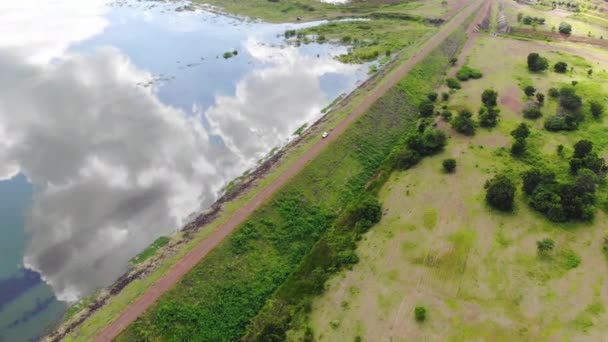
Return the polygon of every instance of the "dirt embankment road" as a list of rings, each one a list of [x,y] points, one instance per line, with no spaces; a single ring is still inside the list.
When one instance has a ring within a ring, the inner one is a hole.
[[[419,62],[431,52],[455,30],[463,23],[465,19],[479,8],[480,3],[475,1],[449,22],[421,48],[419,52],[389,76],[385,82],[366,97],[360,105],[333,129],[332,133],[327,139],[321,139],[311,148],[288,168],[285,172],[272,183],[260,192],[250,201],[236,212],[229,220],[182,259],[164,276],[155,283],[114,321],[110,324],[95,338],[94,342],[108,342],[113,340],[162,296],[162,294],[172,287],[202,259],[216,247],[238,226],[242,223],[292,177],[301,171],[309,161],[316,157],[321,151],[341,134],[375,102],[392,87]]]

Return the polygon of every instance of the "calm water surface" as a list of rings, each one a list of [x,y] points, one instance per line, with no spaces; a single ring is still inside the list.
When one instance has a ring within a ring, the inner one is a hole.
[[[212,204],[225,184],[253,166],[273,148],[285,144],[300,125],[318,120],[322,108],[342,93],[349,92],[366,78],[367,66],[342,65],[332,57],[345,51],[344,47],[314,44],[286,48],[280,34],[299,25],[272,25],[199,11],[177,11],[184,3],[91,0],[19,1],[1,0],[0,5],[0,135],[0,250],[0,341],[23,341],[35,338],[62,315],[67,304],[102,286],[109,284],[126,270],[129,259],[158,237],[178,230],[190,214]],[[223,53],[236,50],[236,56],[225,60]]]

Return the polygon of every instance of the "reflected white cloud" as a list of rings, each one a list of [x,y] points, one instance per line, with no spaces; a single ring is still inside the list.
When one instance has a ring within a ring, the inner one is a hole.
[[[236,96],[221,96],[216,98],[216,104],[207,110],[205,114],[211,124],[214,133],[222,136],[227,146],[235,153],[252,162],[258,159],[274,147],[284,143],[303,122],[310,122],[316,119],[328,100],[320,87],[319,77],[329,73],[352,74],[358,70],[356,66],[343,64],[327,57],[319,58],[300,54],[297,48],[291,47],[280,49],[261,44],[251,38],[245,45],[248,52],[259,61],[267,63],[274,63],[273,67],[254,70],[236,85]]]
[[[189,214],[212,203],[223,185],[240,174],[273,147],[283,143],[302,122],[314,120],[327,100],[321,90],[319,77],[328,73],[355,74],[357,67],[344,65],[330,58],[305,57],[294,48],[278,49],[250,41],[245,45],[248,52],[267,66],[251,72],[237,84],[235,96],[218,96],[213,106],[202,112],[212,125],[208,133],[198,118],[159,102],[152,90],[134,85],[151,77],[148,72],[140,70],[116,49],[105,48],[91,55],[69,56],[52,65],[34,65],[26,63],[19,55],[0,50],[0,71],[5,81],[0,84],[0,134],[1,138],[0,165],[15,165],[33,183],[41,186],[26,220],[30,242],[24,262],[27,266],[40,272],[62,300],[72,301],[98,287],[109,283],[124,271],[129,259],[157,237],[177,229]],[[210,143],[209,134],[219,135],[226,144]],[[14,168],[0,169],[0,176],[15,172]]]
[[[20,52],[21,56],[30,62],[39,63],[45,63],[62,55],[72,43],[86,39],[103,31],[108,24],[107,20],[102,16],[108,11],[107,0],[64,0],[42,1],[22,1],[0,0],[0,47],[9,47]]]

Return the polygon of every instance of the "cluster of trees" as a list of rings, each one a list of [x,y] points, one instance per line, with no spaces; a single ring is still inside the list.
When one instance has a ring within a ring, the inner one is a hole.
[[[573,181],[567,182],[561,182],[556,179],[555,173],[543,169],[535,168],[528,170],[522,175],[523,181],[523,190],[529,197],[531,207],[542,213],[549,219],[556,222],[563,222],[571,220],[591,220],[594,215],[595,190],[600,180],[605,174],[605,161],[592,151],[593,147],[592,143],[582,139],[574,145],[574,153],[570,163],[570,170],[575,177]]]
[[[522,23],[526,25],[544,25],[546,20],[544,19],[546,18],[539,17],[523,16],[521,19]],[[518,14],[518,18],[519,20],[519,16]]]
[[[479,121],[479,126],[489,128],[494,127],[498,124],[498,120],[500,111],[497,107],[497,102],[498,94],[495,90],[491,89],[485,89],[481,96],[482,102],[482,106],[479,111],[478,115]]]
[[[405,170],[410,168],[417,164],[423,157],[433,155],[443,150],[447,143],[447,137],[443,131],[433,128],[426,128],[421,132],[417,132],[410,135],[407,139],[406,144],[406,148],[397,153],[396,156],[395,164],[398,169]]]
[[[471,111],[467,109],[463,109],[452,119],[451,124],[452,128],[458,132],[465,135],[470,136],[474,135],[476,130],[476,125],[472,117],[473,117]]]
[[[472,67],[465,65],[459,70],[457,72],[456,76],[458,80],[462,81],[466,81],[470,79],[478,79],[482,77],[483,75],[480,70],[472,68]]]
[[[581,97],[577,95],[574,87],[564,86],[558,91],[551,89],[549,93],[551,97],[558,97],[559,103],[561,109],[561,113],[548,117],[544,124],[545,129],[552,131],[569,131],[576,130],[579,124],[584,118],[580,110],[583,104]]]
[[[530,85],[524,88],[524,92],[527,97],[530,98],[536,95],[536,102],[533,103],[525,108],[523,112],[523,115],[525,118],[534,120],[539,118],[543,115],[540,108],[544,105],[545,95],[539,92],[537,94],[537,89]]]

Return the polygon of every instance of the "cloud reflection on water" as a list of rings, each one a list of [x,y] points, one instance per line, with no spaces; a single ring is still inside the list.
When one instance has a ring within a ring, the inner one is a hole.
[[[74,300],[96,288],[109,283],[124,271],[129,259],[157,237],[177,229],[189,214],[212,203],[224,183],[239,175],[273,147],[285,142],[301,122],[314,120],[327,100],[320,87],[320,77],[329,73],[355,74],[357,67],[344,65],[328,57],[320,58],[301,55],[298,49],[269,47],[250,39],[245,46],[248,53],[267,66],[250,72],[237,84],[235,96],[217,96],[214,105],[201,113],[210,123],[209,133],[198,116],[191,116],[158,100],[153,89],[134,85],[151,78],[149,73],[139,69],[117,50],[106,47],[91,54],[70,56],[49,65],[35,65],[24,62],[20,55],[6,51],[0,52],[0,69],[5,81],[0,86],[0,135],[3,147],[0,151],[0,165],[15,165],[33,183],[41,187],[28,214],[26,227],[30,240],[25,260],[26,265],[40,272],[62,300]],[[210,134],[219,135],[224,143],[210,143]]]

